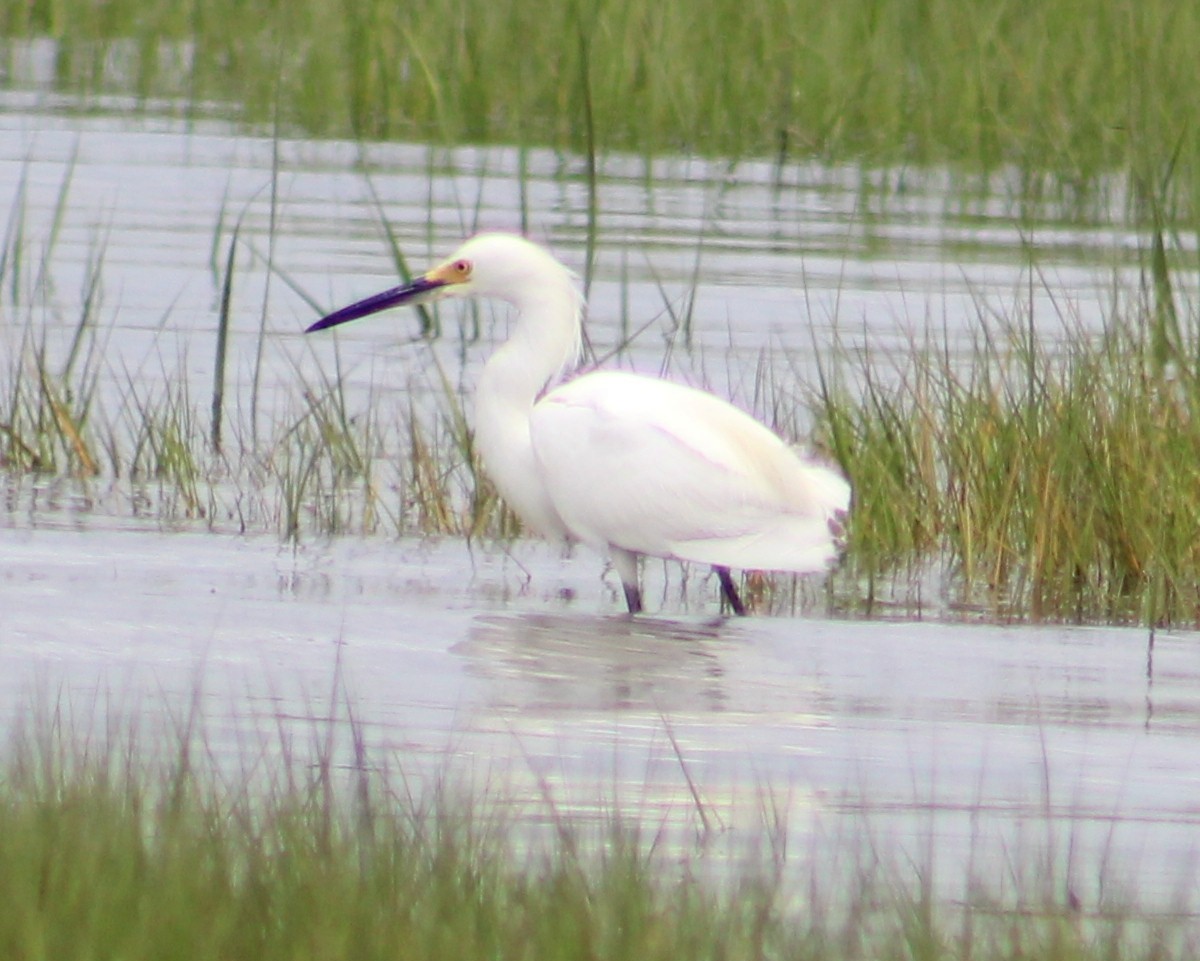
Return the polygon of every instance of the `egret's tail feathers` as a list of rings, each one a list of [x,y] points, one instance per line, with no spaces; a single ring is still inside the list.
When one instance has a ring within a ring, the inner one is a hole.
[[[784,519],[770,527],[730,536],[690,539],[670,545],[670,555],[682,560],[732,568],[799,573],[815,573],[827,569],[838,557],[844,544],[844,512],[840,511],[825,518]]]

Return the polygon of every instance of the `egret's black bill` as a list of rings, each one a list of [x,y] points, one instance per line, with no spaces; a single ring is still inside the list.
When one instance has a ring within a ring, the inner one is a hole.
[[[344,307],[320,319],[308,327],[304,333],[310,333],[332,327],[367,316],[386,309],[400,305],[421,303],[425,295],[445,286],[445,281],[420,277],[410,283],[386,290]]]

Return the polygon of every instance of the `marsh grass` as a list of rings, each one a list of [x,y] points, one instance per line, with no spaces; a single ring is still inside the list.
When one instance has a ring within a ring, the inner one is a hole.
[[[109,722],[103,735],[79,738],[58,715],[50,724],[30,725],[5,752],[0,770],[0,942],[13,958],[307,958],[460,958],[723,959],[802,958],[808,961],[973,958],[983,961],[1052,958],[1161,961],[1189,957],[1194,947],[1186,924],[1111,907],[1102,915],[1086,918],[1058,895],[1044,898],[1033,866],[1031,887],[1004,901],[980,896],[955,907],[934,898],[925,870],[896,871],[872,857],[849,856],[850,867],[814,862],[791,884],[786,850],[769,838],[778,826],[764,823],[764,863],[711,873],[699,848],[679,849],[613,813],[574,820],[547,801],[550,832],[513,819],[522,810],[499,794],[467,793],[444,781],[417,797],[398,769],[373,758],[352,721],[352,764],[332,747],[336,739],[314,719],[310,757],[282,733],[276,746],[243,744],[244,758],[219,757],[193,721],[148,740]]]
[[[1164,305],[1170,288],[1158,254],[1152,253],[1143,292],[1114,305],[1105,330],[1092,335],[1068,315],[1036,319],[1027,307],[996,315],[981,305],[976,336],[966,351],[934,335],[898,360],[850,351],[825,367],[817,410],[818,428],[851,478],[855,495],[848,568],[867,585],[861,601],[867,610],[897,569],[936,557],[947,569],[944,597],[954,605],[1042,618],[1192,624],[1200,622],[1200,485],[1196,481],[1200,450],[1200,318],[1194,306]]]
[[[702,6],[641,0],[537,2],[509,11],[481,2],[431,1],[411,12],[384,0],[353,4],[305,0],[287,6],[226,0],[194,10],[171,0],[114,0],[100,7],[82,0],[36,3],[5,0],[0,5],[0,37],[54,39],[53,82],[58,89],[95,94],[122,90],[148,99],[174,98],[198,112],[223,102],[248,121],[320,135],[458,144],[497,142],[558,147],[592,158],[618,150],[644,154],[694,152],[711,156],[776,158],[780,165],[806,158],[896,167],[938,164],[968,172],[1010,166],[1019,171],[1025,197],[1052,191],[1083,197],[1102,185],[1101,173],[1130,173],[1155,179],[1169,163],[1176,172],[1164,215],[1195,213],[1200,182],[1200,105],[1195,96],[1200,9],[1174,0],[1049,0],[1045,3],[855,0],[831,7],[816,0],[720,0]],[[15,67],[22,49],[12,44],[0,52]]]
[[[89,361],[65,372],[56,367],[51,349],[32,340],[38,325],[30,320],[0,376],[0,467],[18,489],[65,479],[86,495],[96,511],[131,511],[166,523],[199,522],[218,530],[275,531],[286,539],[333,534],[450,534],[468,536],[513,536],[519,529],[480,470],[459,394],[445,381],[432,406],[394,410],[370,391],[350,405],[336,373],[307,383],[298,371],[295,397],[274,408],[255,438],[244,396],[224,414],[220,437],[214,437],[211,405],[186,377],[186,358],[148,378],[140,372],[110,369],[97,351],[89,351]]]
[[[187,376],[188,358],[148,359],[132,370],[105,350],[117,319],[105,315],[103,285],[105,242],[101,235],[88,259],[78,297],[65,297],[50,281],[58,229],[69,196],[73,164],[67,164],[48,232],[35,252],[25,233],[25,187],[14,196],[0,253],[0,291],[5,298],[0,389],[0,470],[8,476],[9,505],[26,503],[38,488],[67,483],[92,510],[128,511],[167,524],[200,522],[220,530],[275,531],[288,540],[314,534],[360,533],[498,535],[516,531],[478,467],[460,396],[442,370],[433,408],[395,412],[385,408],[372,390],[352,408],[344,392],[339,358],[331,374],[319,369],[309,382],[296,366],[296,390],[267,413],[260,410],[259,379],[269,302],[264,300],[254,348],[255,377],[249,385],[227,386],[226,368],[232,322],[231,305],[239,251],[264,261],[241,234],[243,211],[234,219],[222,212],[213,238],[213,273],[219,296],[214,343],[213,379],[207,394]],[[267,251],[266,271],[306,298],[293,280],[274,266]],[[73,303],[77,316],[65,322],[58,312],[63,301]],[[437,318],[426,313],[424,320],[431,334]]]

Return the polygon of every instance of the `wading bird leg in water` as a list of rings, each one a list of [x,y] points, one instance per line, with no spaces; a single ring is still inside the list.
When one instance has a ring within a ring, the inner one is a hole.
[[[636,585],[623,585],[624,594],[630,615],[643,612],[643,605],[640,588]]]
[[[722,594],[732,611],[737,615],[741,616],[747,613],[746,608],[739,596],[731,576],[730,568],[723,566],[714,566],[713,570],[717,573],[720,583]]]
[[[617,547],[610,547],[610,555],[613,566],[621,581],[629,613],[632,615],[643,612],[643,604],[638,575],[637,554]]]

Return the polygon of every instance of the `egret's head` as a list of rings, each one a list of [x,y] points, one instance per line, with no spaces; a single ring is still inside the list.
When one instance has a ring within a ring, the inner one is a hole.
[[[321,330],[400,305],[417,305],[448,297],[494,297],[518,304],[527,297],[541,295],[544,291],[565,289],[564,297],[578,297],[575,276],[542,248],[518,235],[503,233],[482,233],[468,240],[446,260],[409,283],[384,291],[331,313],[309,327],[306,332]]]

